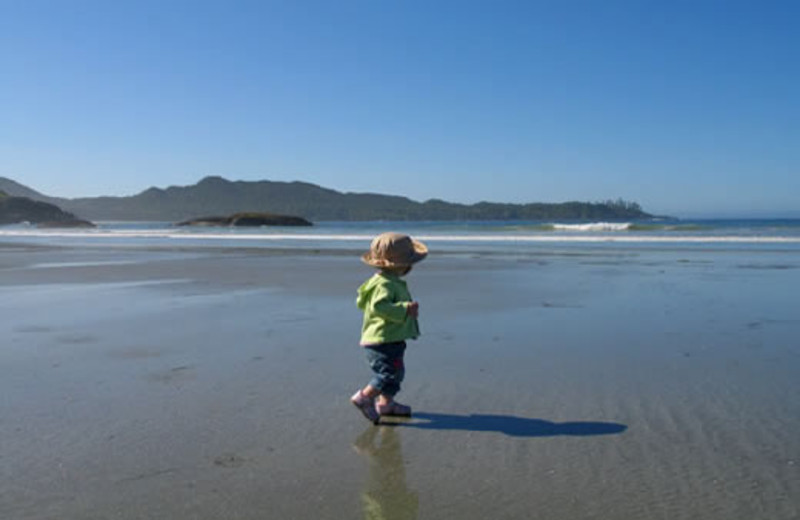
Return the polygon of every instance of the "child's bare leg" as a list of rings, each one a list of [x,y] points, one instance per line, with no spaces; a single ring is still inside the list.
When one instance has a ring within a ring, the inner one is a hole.
[[[382,393],[376,388],[369,384],[363,388],[361,392],[365,396],[372,399],[376,399],[377,403],[380,405],[387,405],[393,401],[393,397]]]
[[[380,391],[376,388],[369,384],[360,391],[363,395],[371,399],[381,396]]]

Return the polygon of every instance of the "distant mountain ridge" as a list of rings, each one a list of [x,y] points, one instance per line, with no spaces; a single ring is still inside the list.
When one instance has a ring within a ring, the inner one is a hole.
[[[36,191],[13,180],[4,177],[0,177],[0,190],[6,193],[7,195],[17,197],[24,197],[39,201],[50,202],[54,197],[48,197]]]
[[[595,203],[583,202],[515,204],[482,202],[470,205],[454,203],[434,199],[424,202],[417,202],[405,197],[370,193],[344,193],[303,182],[253,181],[232,181],[212,175],[191,186],[172,186],[165,189],[152,187],[136,195],[124,197],[60,198],[44,195],[13,180],[0,177],[0,189],[12,195],[20,195],[54,204],[83,218],[95,220],[181,221],[206,215],[223,215],[241,212],[265,212],[299,216],[314,221],[422,220],[525,220],[548,219],[644,219],[654,217],[643,211],[638,204],[621,200]]]

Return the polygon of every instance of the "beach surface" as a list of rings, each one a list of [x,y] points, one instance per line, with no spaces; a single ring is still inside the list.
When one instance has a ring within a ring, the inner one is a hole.
[[[11,520],[210,519],[619,519],[790,520],[800,518],[800,328],[797,289],[800,285],[800,252],[713,248],[542,247],[519,254],[433,253],[407,277],[412,294],[420,301],[422,337],[407,348],[407,377],[399,399],[415,408],[414,419],[376,428],[364,420],[347,399],[370,378],[358,341],[361,317],[354,304],[356,287],[371,273],[354,251],[183,247],[62,247],[0,243],[0,440],[0,518]]]

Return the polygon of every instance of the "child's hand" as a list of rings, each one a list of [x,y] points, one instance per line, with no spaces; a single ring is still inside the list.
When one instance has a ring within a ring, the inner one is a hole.
[[[415,301],[411,301],[407,307],[407,315],[413,318],[417,318],[419,313],[419,303]]]

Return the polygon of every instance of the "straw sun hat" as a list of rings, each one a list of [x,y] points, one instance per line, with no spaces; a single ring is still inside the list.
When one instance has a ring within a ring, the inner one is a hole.
[[[409,266],[422,260],[428,255],[428,249],[423,243],[403,234],[388,232],[379,235],[373,239],[369,252],[362,254],[362,261],[371,266],[379,268],[388,268]]]

